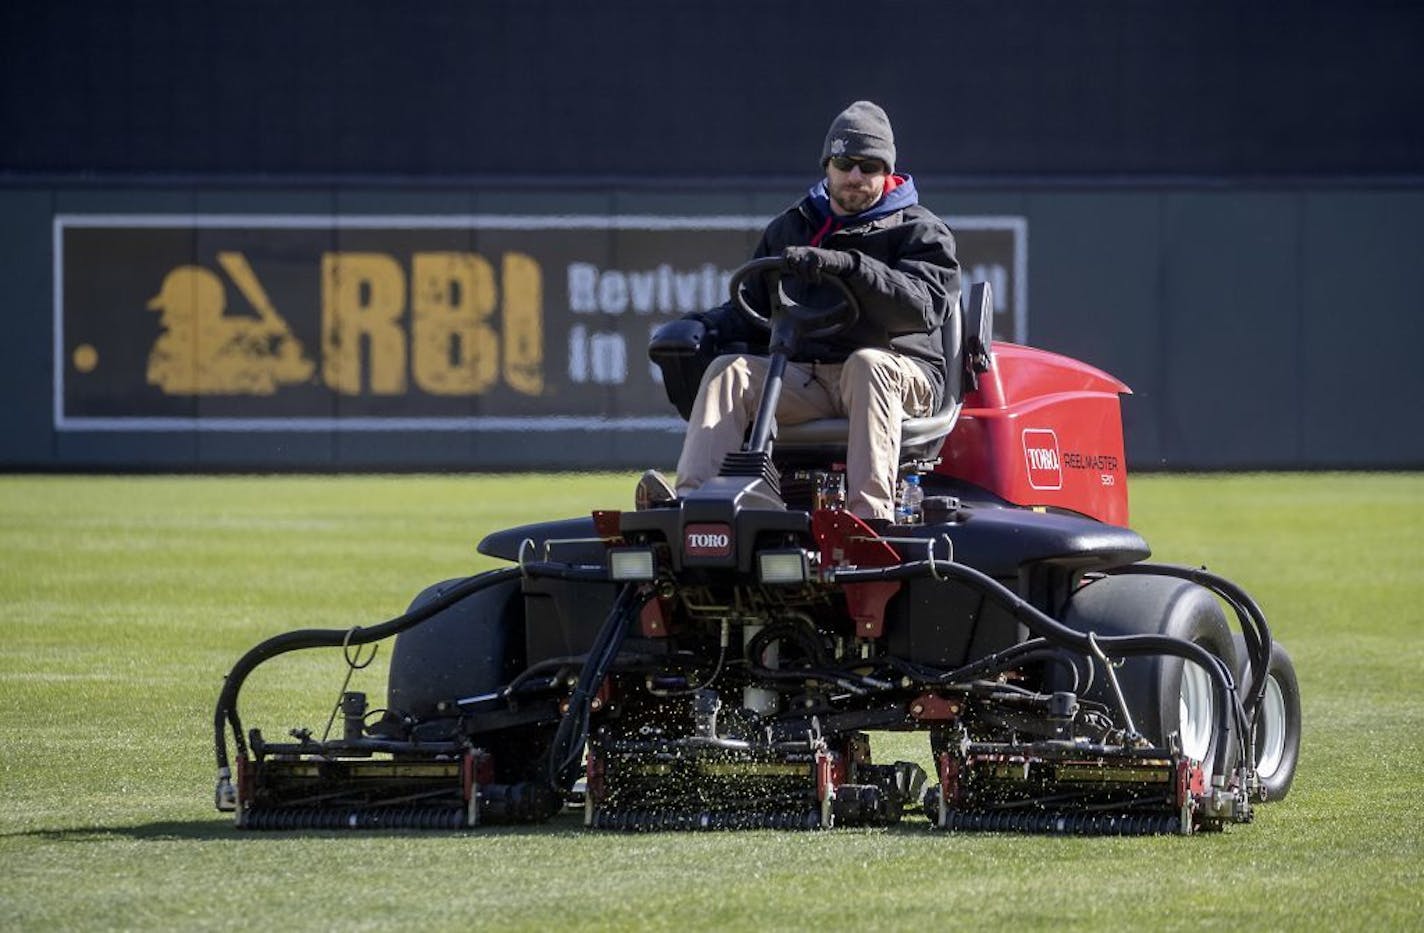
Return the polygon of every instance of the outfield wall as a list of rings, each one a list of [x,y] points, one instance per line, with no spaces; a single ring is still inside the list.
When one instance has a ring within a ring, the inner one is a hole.
[[[1419,66],[1424,9],[1406,0],[1314,0],[1294,3],[993,0],[817,0],[810,2],[663,0],[424,0],[419,4],[262,0],[50,0],[0,4],[0,170],[134,176],[157,172],[242,176],[465,175],[680,177],[812,170],[829,117],[857,97],[879,101],[893,118],[903,166],[911,171],[985,175],[1261,177],[1418,174],[1424,149],[1424,77]]]
[[[763,221],[789,201],[804,180],[789,179],[737,197],[704,182],[631,188],[548,186],[511,194],[492,186],[273,187],[41,185],[0,188],[0,269],[8,286],[0,360],[0,464],[9,469],[570,469],[667,465],[674,459],[681,430],[645,357],[647,332],[659,322],[721,298],[727,274],[749,250]],[[1424,396],[1420,299],[1424,291],[1424,189],[1409,187],[1282,186],[974,189],[923,179],[923,200],[957,227],[966,276],[995,282],[997,334],[1084,359],[1124,379],[1136,393],[1125,402],[1129,463],[1137,469],[1416,468],[1424,464],[1417,400]]]

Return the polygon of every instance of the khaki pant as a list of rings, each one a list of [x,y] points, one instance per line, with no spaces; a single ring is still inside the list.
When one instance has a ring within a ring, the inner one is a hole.
[[[895,485],[899,463],[900,423],[907,416],[929,415],[933,389],[920,367],[905,357],[875,349],[861,349],[852,354],[843,364],[788,363],[776,414],[779,424],[794,424],[825,417],[842,417],[849,420],[847,463],[847,509],[860,518],[893,518]],[[703,377],[693,408],[677,470],[677,490],[681,494],[696,488],[718,473],[725,454],[741,449],[748,426],[754,418],[768,366],[766,357],[733,355],[716,358]]]

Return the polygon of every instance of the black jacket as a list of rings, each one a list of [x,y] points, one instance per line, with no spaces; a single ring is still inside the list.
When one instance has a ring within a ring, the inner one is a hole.
[[[821,185],[769,224],[755,251],[755,257],[778,256],[787,245],[814,245],[848,252],[856,258],[853,270],[845,279],[861,305],[861,319],[849,330],[803,347],[792,359],[802,362],[843,362],[856,348],[869,347],[893,351],[921,363],[935,390],[936,407],[942,395],[944,361],[940,328],[959,300],[960,278],[953,234],[943,221],[919,204],[912,179],[900,175],[900,182],[879,204],[862,214],[840,219],[829,214]],[[695,317],[717,330],[719,344],[744,342],[752,352],[766,352],[767,334],[751,325],[730,302]],[[796,298],[829,304],[840,294],[829,286],[807,287],[797,295],[788,278],[787,292]],[[765,314],[766,296],[751,287],[748,300]]]

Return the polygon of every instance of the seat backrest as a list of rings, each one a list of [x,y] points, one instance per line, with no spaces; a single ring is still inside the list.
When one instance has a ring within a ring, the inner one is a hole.
[[[966,379],[965,337],[964,330],[965,312],[957,301],[941,329],[943,355],[945,360],[943,372],[944,392],[938,410],[926,416],[904,419],[901,428],[901,462],[935,459],[957,420],[962,406]],[[830,418],[779,427],[774,449],[774,459],[777,463],[844,460],[850,423],[844,418]],[[970,288],[969,302],[973,311],[969,314],[976,322],[982,319],[985,307],[992,315],[992,297],[988,283],[976,283]]]

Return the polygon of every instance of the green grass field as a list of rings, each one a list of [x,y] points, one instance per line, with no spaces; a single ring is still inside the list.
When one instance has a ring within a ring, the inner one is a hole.
[[[344,628],[394,617],[425,584],[490,566],[473,548],[483,533],[505,525],[631,505],[632,475],[310,478],[0,477],[0,929],[205,928],[789,929],[1102,928],[1421,929],[1424,915],[1424,475],[1147,476],[1133,481],[1134,524],[1164,561],[1203,564],[1240,582],[1258,598],[1299,668],[1306,728],[1298,776],[1289,799],[1260,809],[1255,824],[1195,838],[1096,839],[939,835],[918,819],[888,830],[632,835],[588,834],[572,814],[546,826],[457,834],[239,834],[212,807],[211,710],[224,673],[243,651],[264,637],[298,627]],[[320,730],[343,679],[339,652],[305,652],[261,667],[244,689],[244,720],[274,733],[303,723]],[[352,686],[382,695],[380,660]],[[896,738],[890,755],[921,755],[917,739]]]

